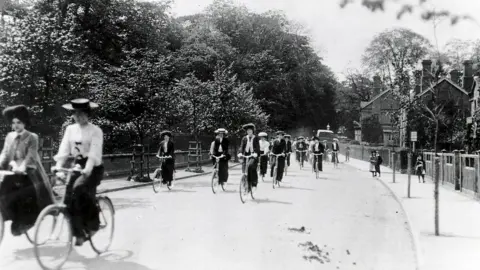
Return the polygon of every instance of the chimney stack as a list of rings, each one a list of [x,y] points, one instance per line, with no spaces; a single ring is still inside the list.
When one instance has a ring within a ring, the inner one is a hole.
[[[432,72],[432,61],[430,60],[423,60],[422,63],[422,67],[423,67],[422,71],[421,86],[422,87],[421,91],[424,91],[431,87],[434,79]]]
[[[459,79],[460,77],[459,71],[458,71],[454,69],[455,70],[450,71],[449,76],[450,74],[450,80],[457,84],[461,84],[460,83]]]
[[[420,94],[422,90],[421,83],[422,75],[422,71],[418,70],[415,70],[414,72],[415,82],[415,86],[414,90],[415,94],[416,95]]]
[[[380,94],[381,90],[381,80],[380,76],[376,75],[373,78],[373,95],[374,97]]]
[[[463,76],[463,88],[468,92],[470,92],[471,89],[473,84],[473,64],[471,60],[467,60],[463,62],[464,67]]]

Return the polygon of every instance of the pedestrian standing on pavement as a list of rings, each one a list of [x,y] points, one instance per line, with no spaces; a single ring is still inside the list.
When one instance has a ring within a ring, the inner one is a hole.
[[[415,164],[416,172],[416,173],[418,177],[419,183],[421,183],[421,178],[424,184],[425,182],[425,167],[426,169],[425,163],[421,154],[417,157],[416,166]]]
[[[160,148],[157,154],[157,157],[167,157],[163,161],[161,166],[162,182],[171,186],[173,179],[173,174],[175,170],[174,146],[174,144],[171,139],[172,135],[171,131],[164,131],[159,135],[163,140],[160,145]]]
[[[348,162],[350,158],[350,148],[347,144],[346,150],[346,154],[345,159],[346,157],[346,162]]]
[[[263,178],[264,177],[267,171],[268,163],[268,157],[270,149],[270,144],[267,139],[268,135],[268,134],[264,132],[260,132],[259,135],[260,139],[260,174]]]
[[[220,128],[216,130],[217,134],[217,137],[214,142],[214,146],[212,152],[214,157],[219,157],[223,155],[224,157],[220,158],[218,164],[218,173],[219,183],[222,185],[228,181],[228,175],[229,177],[228,168],[228,161],[230,160],[229,147],[229,140],[225,137],[228,132],[225,128]]]
[[[323,143],[321,143],[319,138],[318,137],[314,137],[314,143],[312,147],[312,153],[315,154],[321,154],[325,155],[325,148]],[[322,156],[315,156],[314,154],[314,161],[312,162],[317,162],[319,171],[323,171],[323,160]]]
[[[338,157],[338,153],[340,150],[339,143],[337,138],[334,138],[332,144],[332,163],[335,163],[335,159],[338,164],[339,162]]]
[[[376,156],[375,171],[377,176],[379,177],[381,176],[380,167],[383,162],[383,160],[380,155],[379,152],[376,152]]]
[[[271,177],[273,177],[273,173],[276,166],[278,166],[277,173],[277,181],[281,182],[283,177],[284,172],[287,149],[287,145],[285,140],[284,139],[284,134],[286,134],[282,131],[276,131],[277,137],[278,138],[274,141],[272,149],[272,154],[276,155],[285,154],[282,156],[274,157],[273,162],[271,168]]]
[[[292,142],[290,141],[291,137],[291,135],[288,135],[288,134],[284,136],[286,143],[286,164],[289,168],[290,164],[290,156],[292,152]]]
[[[369,170],[372,174],[372,177],[375,177],[376,176],[376,172],[375,165],[377,161],[376,156],[376,152],[374,151],[372,151],[371,154],[369,161],[370,161],[369,168],[370,166]]]
[[[246,130],[247,134],[242,140],[240,148],[240,152],[238,155],[239,158],[242,158],[242,156],[247,156],[252,155],[253,158],[248,159],[248,165],[246,159],[243,159],[242,166],[242,171],[248,170],[248,181],[251,186],[255,188],[257,187],[258,181],[257,167],[258,165],[258,158],[260,154],[260,147],[259,138],[254,135],[255,129],[255,124],[250,123],[243,126],[243,129]]]

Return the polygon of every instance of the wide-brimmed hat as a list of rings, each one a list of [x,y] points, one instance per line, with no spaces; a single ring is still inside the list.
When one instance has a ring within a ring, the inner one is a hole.
[[[100,106],[96,103],[92,102],[88,99],[82,98],[78,98],[80,99],[74,99],[70,101],[71,102],[63,105],[62,106],[62,107],[68,110],[86,110],[98,108]]]
[[[165,135],[169,135],[167,136],[172,137],[172,133],[173,132],[167,130],[163,131],[160,133],[160,137],[163,138],[164,138]]]
[[[285,135],[285,132],[283,131],[278,131],[277,130],[276,135]]]
[[[3,110],[3,115],[6,119],[6,120],[10,122],[15,118],[19,119],[20,121],[26,125],[30,125],[30,115],[28,109],[25,105],[15,105],[17,106],[12,106],[8,107]]]
[[[253,123],[249,123],[244,125],[241,127],[245,130],[251,129],[255,130],[255,125]]]
[[[302,136],[298,137],[298,140],[302,140],[306,139]]]
[[[291,135],[287,134],[286,133],[284,137],[287,138],[291,138]]]
[[[338,139],[336,138],[334,138],[333,141],[338,141]]]
[[[260,137],[268,137],[268,134],[265,132],[261,132],[257,135]]]
[[[223,133],[224,134],[228,134],[228,131],[227,130],[223,128],[220,128],[216,130],[215,133],[218,134]]]

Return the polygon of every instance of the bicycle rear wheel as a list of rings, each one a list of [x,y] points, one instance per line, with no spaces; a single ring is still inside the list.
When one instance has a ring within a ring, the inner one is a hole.
[[[162,179],[163,180],[161,176],[161,169],[156,169],[154,173],[154,177],[152,182],[152,186],[155,193],[158,193],[160,191],[162,183]]]
[[[61,268],[67,260],[73,248],[72,243],[73,234],[71,226],[70,218],[65,207],[54,205],[50,205],[43,210],[38,217],[35,225],[34,236],[34,250],[37,261],[43,270],[56,270]],[[64,242],[60,241],[60,237],[64,236]],[[60,258],[54,262],[51,261],[60,256]]]
[[[218,189],[218,183],[217,172],[215,169],[212,174],[211,181],[211,185],[213,193],[216,194]]]
[[[318,163],[315,164],[316,179],[319,179],[319,172]]]
[[[248,195],[249,189],[248,180],[246,175],[242,175],[241,181],[240,182],[240,186],[239,190],[241,202],[244,203],[246,202],[246,198]]]
[[[115,225],[114,218],[115,212],[114,207],[111,201],[108,197],[97,197],[97,203],[99,210],[99,215],[100,225],[99,230],[94,235],[89,237],[90,243],[93,250],[99,255],[107,251],[112,243]]]
[[[276,185],[277,180],[278,168],[278,166],[275,166],[273,175],[272,184],[274,190]]]

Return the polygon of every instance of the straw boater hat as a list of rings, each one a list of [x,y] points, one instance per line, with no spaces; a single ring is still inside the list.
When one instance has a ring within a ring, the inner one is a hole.
[[[78,98],[80,99],[76,99],[69,101],[71,102],[63,105],[62,106],[62,107],[68,110],[86,110],[98,108],[100,106],[96,103],[92,102],[88,99],[82,98]]]
[[[228,131],[227,130],[223,128],[220,128],[216,130],[215,133],[218,134],[223,133],[224,134],[228,134]]]
[[[255,131],[255,125],[253,123],[249,123],[244,125],[241,127],[245,130],[251,129]]]
[[[265,132],[260,132],[258,136],[260,137],[264,137],[267,138],[268,136],[269,135]]]
[[[285,135],[285,132],[281,131],[277,131],[276,134],[279,135]]]
[[[338,139],[336,138],[334,138],[333,141],[338,141]]]
[[[3,110],[3,115],[6,119],[9,123],[10,122],[15,118],[16,118],[26,125],[30,125],[30,117],[29,112],[26,106],[24,105],[18,105],[14,106],[8,107]]]
[[[287,138],[291,138],[291,135],[286,134],[284,137]]]
[[[167,136],[172,137],[172,132],[170,131],[164,130],[166,131],[162,131],[160,134],[160,137],[163,139],[165,135],[169,135]]]
[[[298,140],[302,140],[306,139],[302,136],[298,137]]]

